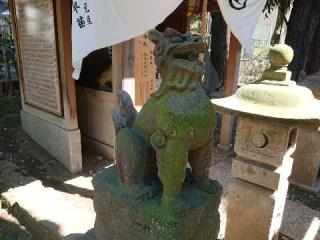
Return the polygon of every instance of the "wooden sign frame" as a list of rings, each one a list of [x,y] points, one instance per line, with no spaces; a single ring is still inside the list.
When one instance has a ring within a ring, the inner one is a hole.
[[[24,74],[24,66],[21,59],[22,53],[20,42],[19,29],[18,24],[16,2],[20,0],[13,0],[9,2],[11,2],[12,18],[13,24],[16,43],[17,58],[20,78],[21,87],[23,95],[24,103],[31,106],[46,112],[50,113],[59,117],[63,117],[64,115],[63,99],[62,90],[61,74],[60,67],[60,62],[59,49],[57,29],[56,14],[56,7],[55,0],[48,0],[48,2],[51,6],[53,10],[53,15],[54,39],[56,59],[56,72],[58,80],[56,84],[58,84],[56,94],[57,94],[56,98],[57,108],[55,109],[50,108],[32,101],[28,101],[26,90],[26,86]]]

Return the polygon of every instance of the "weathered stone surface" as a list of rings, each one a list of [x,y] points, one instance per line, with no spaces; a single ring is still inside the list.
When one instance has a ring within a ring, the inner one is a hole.
[[[93,183],[95,191],[94,194],[94,207],[97,214],[95,225],[96,240],[117,240],[121,239],[140,240],[211,240],[216,239],[219,231],[220,221],[218,210],[221,195],[221,191],[216,194],[208,194],[201,190],[193,183],[188,180],[184,183],[182,191],[173,208],[169,211],[160,207],[161,197],[161,186],[159,182],[150,182],[148,187],[152,187],[156,194],[155,198],[149,199],[136,199],[134,194],[129,193],[118,180],[115,167],[113,166],[97,174],[94,178]]]
[[[282,165],[283,158],[287,151],[289,140],[290,126],[283,124],[274,122],[270,120],[256,119],[252,119],[249,117],[240,117],[238,121],[238,125],[236,137],[235,148],[235,152],[240,156],[252,160],[270,165],[270,166],[279,167]]]
[[[79,129],[73,130],[68,130],[57,126],[37,116],[27,112],[23,110],[21,111],[22,125],[23,130],[33,139],[36,141],[52,155],[58,160],[72,173],[76,173],[82,170],[82,163],[81,140],[81,135]]]
[[[13,188],[2,194],[13,206],[11,210],[14,216],[18,218],[21,223],[25,226],[41,240],[60,240],[70,235],[78,234],[82,235],[92,228],[94,224],[95,214],[92,201],[91,199],[82,197],[77,194],[71,194],[56,190],[52,188],[43,186],[40,180],[36,180],[25,185]],[[73,180],[68,183],[72,184]]]
[[[212,102],[219,108],[240,115],[237,132],[235,148],[236,153],[241,157],[236,159],[233,164],[233,174],[238,178],[234,179],[229,187],[228,220],[225,239],[230,240],[240,239],[253,240],[268,240],[275,239],[281,225],[281,221],[286,198],[288,183],[287,179],[291,172],[293,146],[295,142],[296,127],[293,122],[314,119],[319,119],[320,111],[314,111],[312,106],[320,104],[312,95],[310,90],[301,87],[297,87],[295,82],[290,81],[290,72],[286,70],[293,56],[293,51],[289,46],[279,44],[270,49],[269,58],[271,66],[264,74],[262,78],[253,84],[249,84],[240,88],[234,96]]]
[[[275,192],[247,182],[236,179],[234,178],[230,184],[229,189],[226,233],[225,240],[236,240],[240,239],[251,240],[273,240],[277,234],[280,227],[286,198],[286,194],[288,186],[288,181],[286,180],[282,183],[281,188]]]
[[[320,134],[311,130],[304,128],[300,128],[298,131],[296,147],[296,150],[293,155],[294,163],[290,180],[296,183],[303,184],[312,187],[315,185],[317,179],[320,166],[320,150],[318,146],[320,146]]]
[[[234,95],[223,99],[218,99],[212,100],[213,104],[217,107],[218,111],[226,111],[235,114],[267,117],[280,120],[300,120],[320,119],[320,111],[313,109],[320,109],[320,102],[315,100],[311,91],[305,87],[297,86],[296,82],[290,80],[291,72],[287,70],[288,63],[291,61],[293,54],[293,50],[288,46],[284,44],[279,44],[270,48],[269,57],[271,67],[263,73],[263,77],[254,83],[245,85],[238,89]]]
[[[232,171],[232,175],[236,177],[246,181],[275,191],[279,188],[279,184],[283,182],[281,180],[282,178],[286,179],[290,176],[293,163],[293,158],[289,155],[291,155],[294,149],[292,147],[287,153],[284,157],[283,162],[281,166],[277,168],[269,165],[253,161],[239,157],[237,157],[233,160]]]
[[[167,28],[164,33],[154,30],[149,32],[148,37],[155,45],[154,55],[156,64],[162,79],[159,89],[149,99],[138,114],[129,95],[124,91],[118,91],[119,111],[114,110],[112,114],[116,133],[115,150],[116,165],[96,175],[93,181],[94,189],[94,204],[97,215],[95,225],[96,240],[110,239],[169,240],[209,240],[216,239],[219,231],[220,220],[218,211],[222,190],[218,182],[209,179],[209,170],[211,162],[213,133],[215,126],[215,112],[209,99],[201,85],[203,66],[199,59],[199,55],[203,50],[204,45],[200,37],[190,33],[184,34],[179,33],[173,29]],[[190,170],[185,169],[189,163]]]
[[[159,178],[163,188],[161,205],[170,208],[172,203],[180,194],[185,177],[186,165],[190,164],[192,178],[200,189],[209,193],[213,193],[217,190],[216,186],[211,184],[208,177],[211,160],[213,134],[215,126],[215,112],[209,99],[201,85],[203,70],[203,65],[199,60],[199,54],[203,51],[204,45],[201,38],[190,33],[182,34],[173,29],[168,28],[163,33],[156,30],[149,31],[148,37],[156,46],[154,52],[157,67],[162,79],[160,87],[148,100],[143,106],[138,115],[128,94],[123,91],[118,92],[120,112],[112,111],[116,133],[115,153],[117,170],[119,178],[128,191],[139,191],[141,185],[145,178]]]
[[[289,65],[293,58],[294,54],[293,49],[289,46],[285,44],[277,44],[273,46],[270,49],[268,57],[272,67],[275,68],[285,68],[285,70],[287,70],[286,67]]]

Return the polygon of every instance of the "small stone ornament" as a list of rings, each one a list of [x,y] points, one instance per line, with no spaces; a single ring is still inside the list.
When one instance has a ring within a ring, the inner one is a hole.
[[[198,60],[204,46],[201,38],[190,33],[182,34],[168,27],[163,34],[156,30],[150,31],[148,37],[156,46],[154,52],[157,69],[161,75],[162,81],[158,91],[154,93],[144,105],[138,115],[129,96],[124,90],[118,93],[120,112],[114,111],[113,116],[116,133],[115,153],[116,165],[97,174],[93,181],[95,192],[94,202],[97,215],[95,227],[97,239],[131,239],[198,240],[211,240],[217,238],[220,222],[218,210],[222,189],[218,182],[209,179],[209,170],[212,154],[212,141],[215,124],[215,112],[210,100],[202,88],[201,83],[203,72],[203,63]]]

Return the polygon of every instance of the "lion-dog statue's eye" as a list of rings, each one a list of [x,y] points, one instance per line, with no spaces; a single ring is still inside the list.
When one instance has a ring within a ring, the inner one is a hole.
[[[160,53],[162,53],[164,49],[162,45],[158,44],[160,45],[156,45],[154,52],[154,54],[157,56],[162,54]]]

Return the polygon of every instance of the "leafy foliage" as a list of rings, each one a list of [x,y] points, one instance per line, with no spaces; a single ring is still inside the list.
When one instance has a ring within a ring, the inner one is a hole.
[[[243,84],[250,84],[257,81],[261,78],[264,71],[265,70],[270,67],[270,62],[269,64],[268,56],[269,48],[265,47],[266,48],[260,48],[254,49],[254,50],[251,57],[247,61],[247,62],[243,68],[242,77],[243,75]]]
[[[266,16],[270,15],[270,14],[275,8],[279,8],[280,12],[284,15],[287,13],[291,6],[294,0],[267,0],[264,10],[263,10],[266,15]]]
[[[5,48],[8,53],[9,60],[11,64],[14,64],[15,58],[15,49],[14,40],[12,35],[11,24],[11,19],[8,17],[6,17],[5,20],[6,25],[10,28],[10,30],[3,33],[1,37],[0,38],[0,46],[4,48]],[[3,58],[4,57],[1,57],[1,61]],[[1,53],[2,55],[2,50]]]

